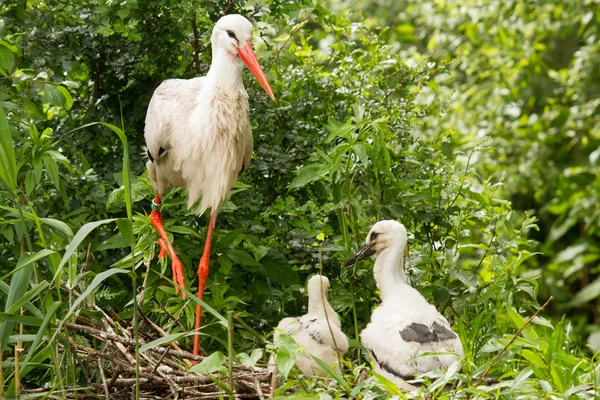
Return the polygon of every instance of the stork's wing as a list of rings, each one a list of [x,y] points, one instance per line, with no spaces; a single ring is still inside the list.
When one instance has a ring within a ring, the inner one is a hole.
[[[151,161],[156,161],[172,148],[171,140],[172,130],[177,128],[177,125],[186,120],[196,104],[205,78],[201,77],[187,80],[181,79],[171,79],[163,81],[157,88],[152,97],[148,107],[145,123],[145,131],[144,135],[146,143],[147,155]]]
[[[436,321],[430,326],[415,322],[399,330],[400,336],[407,342],[427,343],[431,344],[457,338],[457,335],[449,328],[440,324]]]
[[[307,315],[299,319],[304,329],[313,340],[319,344],[327,346],[335,350],[339,351],[341,355],[345,354],[348,349],[348,340],[345,334],[341,331],[339,327],[334,324],[334,321],[330,321],[329,325],[324,317],[316,318]]]
[[[288,317],[281,320],[278,325],[274,332],[274,341],[283,333],[287,335],[292,336],[298,332],[303,327],[299,322],[299,317]]]

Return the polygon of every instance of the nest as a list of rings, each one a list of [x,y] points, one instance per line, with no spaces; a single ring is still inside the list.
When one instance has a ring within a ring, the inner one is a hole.
[[[194,355],[181,349],[174,341],[168,346],[156,346],[140,354],[139,379],[140,399],[166,399],[170,398],[203,399],[235,398],[240,399],[265,399],[264,393],[270,393],[271,373],[265,368],[252,368],[235,364],[233,368],[233,393],[230,386],[229,377],[220,375],[205,375],[189,372],[189,368],[195,363],[202,361],[206,357]],[[105,313],[100,327],[98,321],[80,315],[75,323],[65,323],[63,329],[69,331],[69,351],[73,354],[85,380],[77,390],[77,399],[104,397],[108,399],[128,399],[135,398],[136,371],[135,349],[136,343],[132,334],[133,330],[131,326],[124,328],[125,321],[121,320],[116,313],[109,309],[113,319]],[[139,334],[139,347],[148,342],[167,335],[165,331],[141,314],[142,319],[145,323]],[[30,394],[48,391],[49,387],[23,391]],[[75,398],[74,388],[66,393],[65,398]],[[152,329],[145,329],[149,325]]]

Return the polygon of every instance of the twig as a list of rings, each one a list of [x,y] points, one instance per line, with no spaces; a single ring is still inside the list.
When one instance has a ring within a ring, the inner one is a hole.
[[[135,346],[135,341],[132,339],[125,338],[109,332],[101,331],[97,329],[72,323],[66,323],[66,327],[69,329],[88,334],[96,337],[101,340],[106,341],[110,340],[131,346]],[[172,356],[195,361],[202,361],[204,357],[181,351],[177,351],[160,346],[157,346],[148,350],[153,352],[162,353],[167,349],[168,355]],[[139,344],[145,344],[142,340]]]
[[[110,394],[109,390],[104,371],[102,364],[102,360],[99,356],[97,360],[98,364],[99,370],[102,381],[103,387],[105,392],[106,400],[110,399]]]
[[[512,344],[527,325],[531,323],[531,322],[546,306],[552,299],[553,301],[553,296],[550,296],[548,300],[540,307],[536,311],[532,316],[528,318],[524,325],[520,328],[518,330],[513,336],[507,345],[506,344],[487,367],[482,374],[478,379],[477,382],[479,382],[483,380],[490,369],[497,361],[506,349]]]
[[[121,342],[117,341],[115,341],[115,345],[131,363],[135,365],[136,363],[136,359],[129,352],[125,346]],[[102,318],[102,322],[104,326],[108,333],[114,334],[114,331],[106,319]],[[132,340],[133,344],[134,343],[136,342]],[[134,346],[135,349],[135,343],[133,346]]]
[[[180,317],[177,318],[170,313],[154,296],[152,299],[170,319],[180,327],[182,331],[187,331],[187,330],[180,322]],[[183,308],[185,308],[186,304]]]
[[[152,372],[153,373],[155,373],[165,357],[168,354],[167,349],[159,359],[156,363],[156,364]],[[189,360],[185,360],[188,361],[189,363]]]
[[[168,336],[168,333],[163,329],[148,318],[145,315],[139,307],[138,306],[138,310],[141,317],[154,329],[161,335],[164,337]],[[183,351],[176,342],[171,342],[170,345],[172,347],[176,350],[179,351]],[[192,363],[188,360],[185,360],[188,367],[191,367]]]
[[[107,385],[110,389],[114,384],[118,378],[122,371],[120,366],[117,366],[114,370],[113,375],[111,378],[111,379],[107,384]]]
[[[92,256],[92,258],[94,258],[90,251],[92,243],[89,243],[88,246],[86,256],[85,263],[81,270],[80,269],[80,273],[83,273],[83,271],[87,271],[88,269],[88,264],[90,256]]]
[[[264,400],[265,399],[264,394],[261,387],[261,384],[258,379],[255,379],[254,381],[256,389],[256,391],[258,395],[260,400]]]

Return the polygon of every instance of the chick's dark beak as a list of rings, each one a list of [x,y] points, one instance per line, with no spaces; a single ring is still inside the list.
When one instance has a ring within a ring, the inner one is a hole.
[[[372,255],[376,252],[373,248],[371,243],[363,245],[350,259],[349,259],[345,262],[344,266],[348,267],[363,259],[364,259]]]

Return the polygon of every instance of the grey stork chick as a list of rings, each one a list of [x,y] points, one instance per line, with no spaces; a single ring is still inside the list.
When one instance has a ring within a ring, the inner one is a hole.
[[[411,360],[411,358],[427,352],[450,352],[462,357],[464,353],[460,339],[446,319],[415,289],[407,283],[403,268],[405,252],[408,240],[405,226],[394,220],[383,220],[374,225],[368,235],[365,244],[345,265],[347,266],[376,253],[374,272],[375,281],[380,292],[381,303],[372,313],[370,322],[360,335],[361,343],[369,352],[377,372],[394,382],[402,389],[414,390],[416,388],[405,381],[413,378],[415,374],[446,368],[459,359],[456,355],[450,354],[419,358]]]

